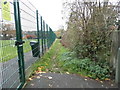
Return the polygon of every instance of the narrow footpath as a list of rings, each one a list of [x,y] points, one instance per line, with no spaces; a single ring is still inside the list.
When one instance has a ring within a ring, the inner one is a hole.
[[[55,46],[53,53],[54,51],[54,53],[51,58],[51,61],[48,61],[47,64],[50,63],[50,64],[49,68],[46,68],[46,71],[41,71],[41,68],[38,67],[39,70],[36,71],[35,75],[34,75],[31,77],[29,79],[25,87],[26,88],[107,88],[105,89],[110,88],[116,88],[116,89],[118,88],[116,84],[112,82],[108,81],[100,81],[91,79],[87,77],[76,74],[71,74],[68,72],[62,72],[62,69],[60,68],[58,63],[56,59],[58,58],[56,58],[58,55],[58,53],[60,49],[59,45],[54,46],[53,44],[54,48]],[[47,62],[45,61],[44,61],[45,63]]]
[[[68,74],[52,73],[43,73],[41,74],[37,74],[35,75],[33,80],[32,80],[27,84],[25,88],[116,88],[118,87],[113,84],[106,82],[102,82],[96,81],[92,79],[86,78],[73,74]]]

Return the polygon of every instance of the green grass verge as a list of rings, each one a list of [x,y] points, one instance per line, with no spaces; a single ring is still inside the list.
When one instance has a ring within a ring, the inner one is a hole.
[[[4,62],[12,59],[16,57],[17,57],[18,53],[17,55],[17,47],[15,45],[15,40],[0,40],[0,44],[1,42],[0,47],[0,58],[2,58],[2,60],[0,60],[0,62]],[[31,51],[30,41],[33,41],[31,40],[25,40],[25,44],[24,42],[23,47],[24,53],[26,53],[30,51]],[[36,41],[35,38],[34,40]]]

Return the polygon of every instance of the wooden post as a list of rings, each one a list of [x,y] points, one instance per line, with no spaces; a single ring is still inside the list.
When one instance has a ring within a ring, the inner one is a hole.
[[[115,82],[118,84],[120,84],[120,49],[119,47],[117,57],[116,70]]]

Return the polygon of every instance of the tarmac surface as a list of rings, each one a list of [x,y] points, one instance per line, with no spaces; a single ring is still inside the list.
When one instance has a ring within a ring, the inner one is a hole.
[[[68,74],[52,73],[38,73],[40,74],[36,74],[33,79],[30,80],[25,87],[26,88],[104,88],[106,89],[111,88],[118,89],[118,86],[116,84],[109,81],[104,81],[106,82],[94,80],[89,78],[78,75],[72,74]]]
[[[1,68],[5,71],[2,71],[2,75],[0,75],[0,86],[1,84],[1,83],[5,82],[2,86],[2,88],[11,88],[9,87],[14,88],[15,88],[20,84],[19,75],[19,69],[18,62],[18,58],[17,57],[15,58],[10,60],[6,62],[0,63],[2,67]],[[25,69],[26,73],[28,69],[38,58],[39,57],[34,57],[32,56],[32,52],[30,51],[31,52],[24,53],[25,63]]]

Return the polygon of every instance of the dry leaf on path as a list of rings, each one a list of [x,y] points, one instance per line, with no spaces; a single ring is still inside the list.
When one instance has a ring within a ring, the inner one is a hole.
[[[53,78],[50,76],[47,78],[51,80]]]
[[[34,79],[30,78],[28,80],[30,81]]]
[[[97,79],[94,79],[98,81],[99,81],[98,77]]]
[[[52,88],[52,85],[50,83],[49,86],[50,87]]]
[[[66,74],[71,74],[68,72],[66,72]]]
[[[37,76],[37,79],[40,79],[40,76]]]
[[[102,83],[103,83],[103,81],[99,81]]]
[[[110,81],[110,79],[108,78],[104,79],[107,81]]]
[[[114,86],[112,83],[111,86]]]
[[[44,75],[40,75],[40,77],[42,76]]]
[[[34,84],[31,84],[31,86],[34,86]]]
[[[43,74],[47,72],[37,71],[34,73],[38,74],[42,74],[43,72]]]
[[[39,72],[40,74],[44,73],[43,74],[47,72]]]

